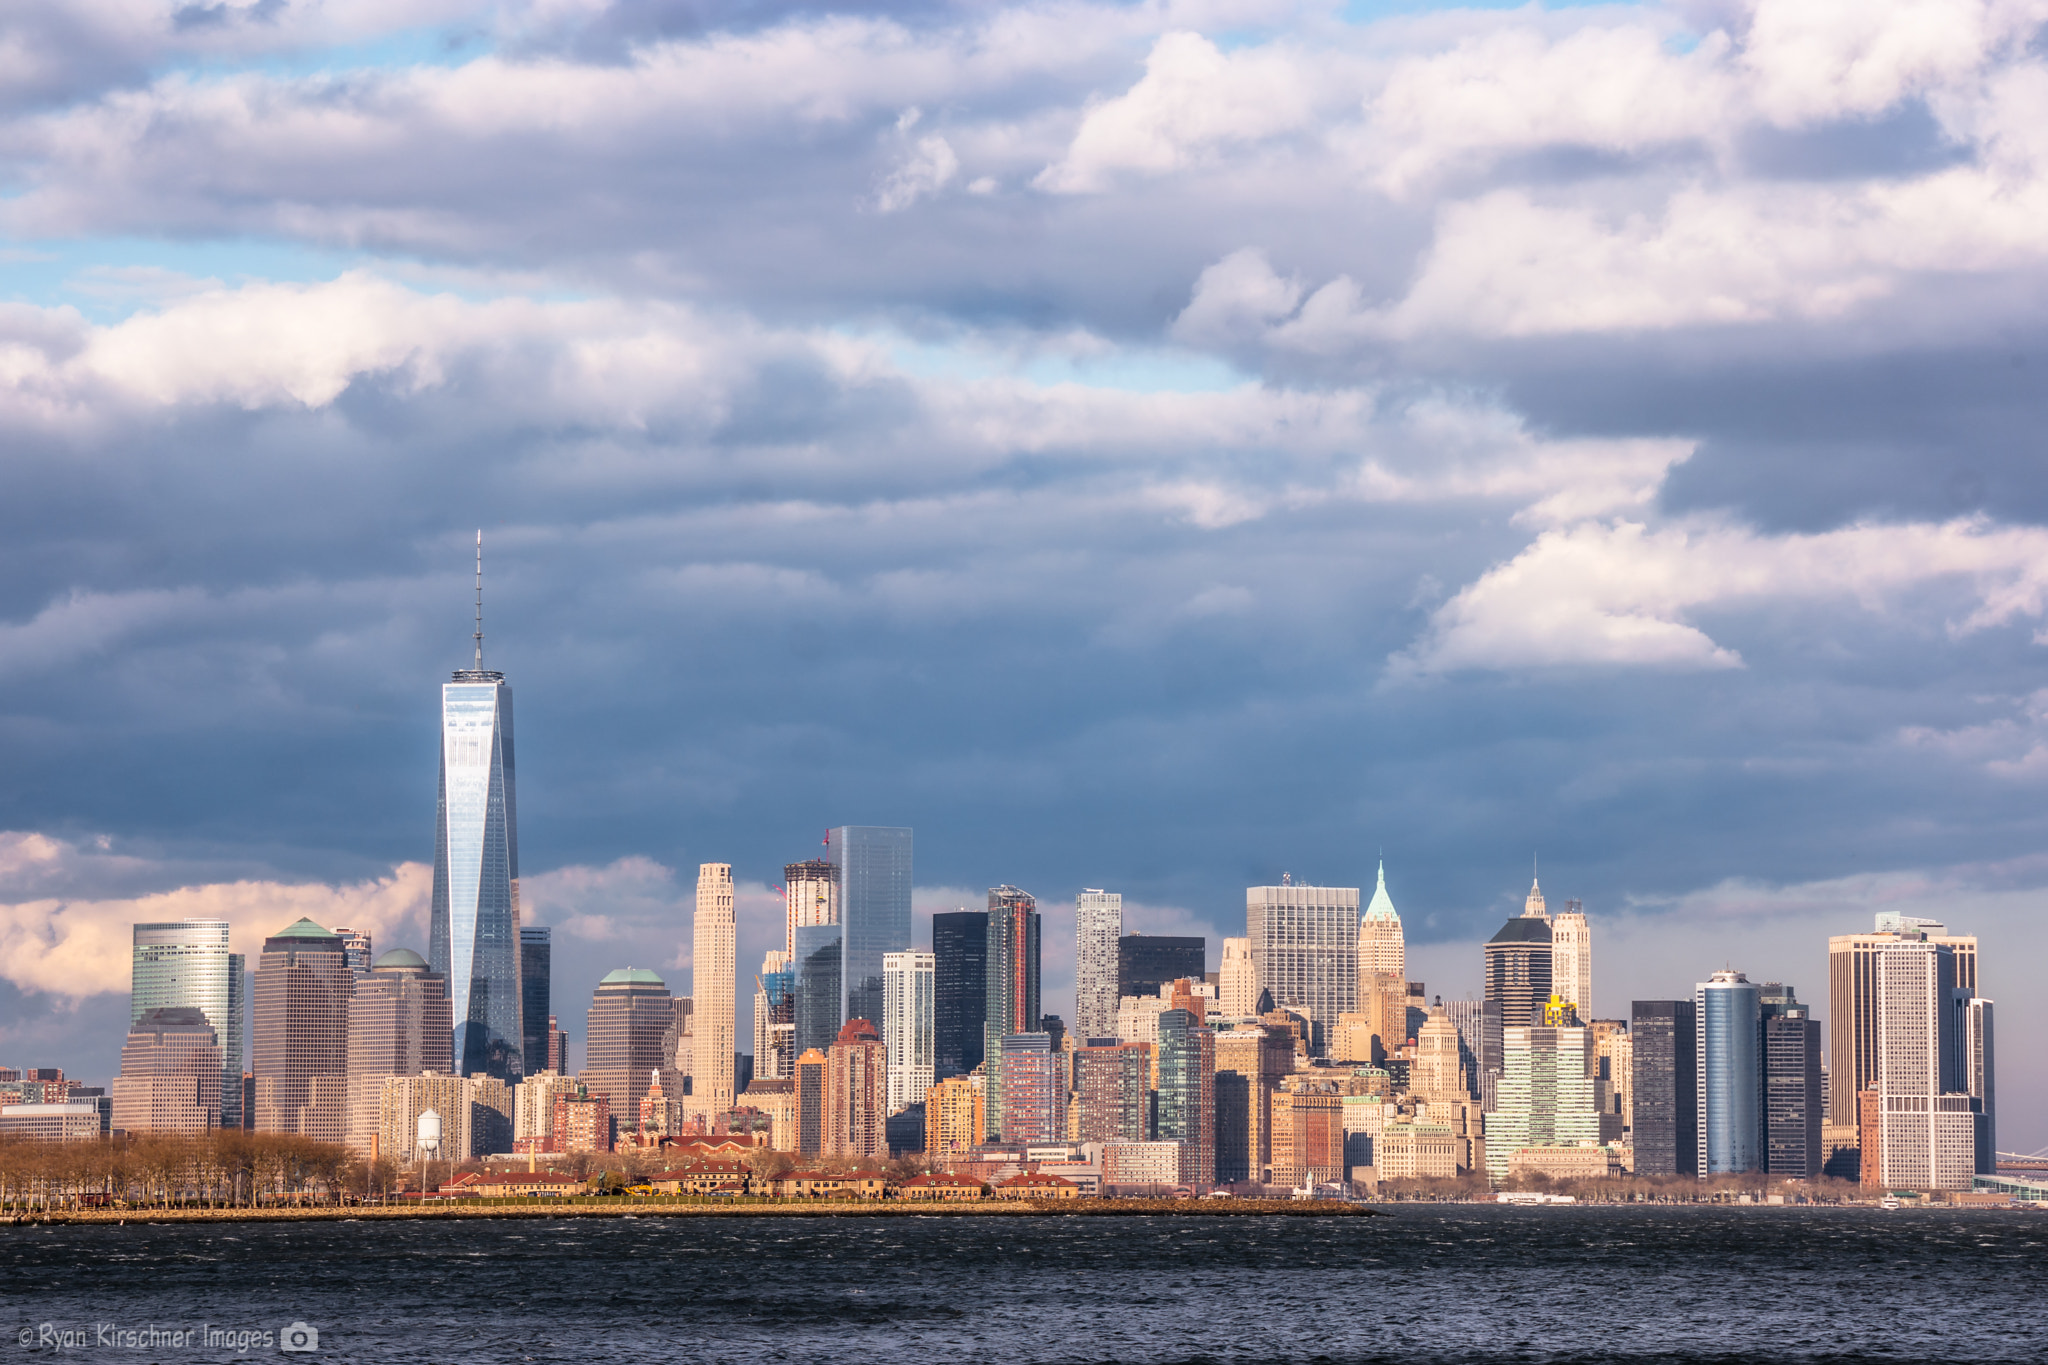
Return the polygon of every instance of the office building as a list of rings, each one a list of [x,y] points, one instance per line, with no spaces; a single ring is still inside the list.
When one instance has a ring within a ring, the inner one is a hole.
[[[986,980],[983,1066],[988,1095],[987,1116],[993,1134],[1002,1130],[1004,1036],[1040,1032],[1040,919],[1032,895],[1007,885],[990,889],[987,917]]]
[[[1271,1131],[1271,1099],[1283,1077],[1294,1071],[1295,1057],[1292,1034],[1286,1028],[1265,1024],[1248,1024],[1221,1031],[1215,1037],[1216,1147],[1216,1179],[1220,1184],[1264,1180],[1272,1164]]]
[[[1072,1081],[1077,1109],[1074,1138],[1082,1142],[1141,1141],[1152,1137],[1149,1127],[1152,1060],[1150,1047],[1143,1044],[1127,1044],[1108,1037],[1084,1039],[1072,1054]]]
[[[891,1116],[924,1101],[925,1094],[935,1082],[934,1041],[935,1015],[935,955],[929,952],[907,951],[885,955],[882,1038],[888,1057],[887,1111]]]
[[[1548,925],[1551,920],[1546,908],[1546,902],[1537,879],[1532,876],[1532,886],[1525,900],[1525,906],[1522,913],[1524,917],[1538,919]]]
[[[473,668],[456,671],[443,689],[439,794],[429,956],[433,972],[447,982],[455,1031],[452,1045],[458,1071],[465,1075],[482,1073],[513,1081],[523,1073],[523,1019],[512,693],[501,672],[484,669],[481,599],[481,538],[479,534],[477,614]]]
[[[1105,1193],[1138,1196],[1171,1192],[1184,1184],[1183,1163],[1186,1148],[1176,1141],[1110,1142],[1103,1147],[1101,1184]]]
[[[229,951],[230,925],[225,920],[192,920],[136,924],[133,928],[131,995],[131,1025],[153,1008],[184,1007],[200,1009],[215,1032],[221,1050],[220,1127],[241,1128],[246,1124],[242,1106],[247,1010],[244,956]]]
[[[1552,993],[1573,1006],[1581,1020],[1590,1021],[1595,1017],[1592,996],[1592,952],[1589,926],[1580,901],[1572,898],[1564,903],[1564,909],[1552,919]]]
[[[886,1136],[887,1065],[883,1044],[873,1022],[857,1017],[844,1025],[827,1055],[825,1154],[882,1159],[889,1154]]]
[[[794,969],[794,1048],[800,1051],[828,1049],[844,1021],[843,964],[844,950],[842,926],[836,924],[797,927]]]
[[[1808,1180],[1818,1175],[1827,1156],[1822,1144],[1821,1058],[1822,1046],[1820,1021],[1811,1018],[1807,1007],[1796,1002],[1791,989],[1768,982],[1760,993],[1763,1081],[1763,1168],[1774,1177]]]
[[[1481,1072],[1486,1033],[1485,1024],[1485,1001],[1463,999],[1444,1002],[1446,1015],[1458,1033],[1461,1060],[1467,1076],[1469,1095],[1476,1100],[1482,1099]]]
[[[795,975],[789,953],[782,950],[769,950],[764,956],[756,984],[754,1022],[755,1079],[792,1079],[795,1054]]]
[[[1200,936],[1147,935],[1134,933],[1121,935],[1116,944],[1117,997],[1157,996],[1161,987],[1177,979],[1203,980],[1206,969],[1206,940]]]
[[[1406,968],[1404,935],[1401,921],[1386,890],[1384,863],[1382,859],[1378,866],[1375,889],[1359,926],[1359,969],[1361,973],[1385,973],[1405,981]]]
[[[368,975],[373,966],[374,956],[372,936],[366,932],[346,927],[336,926],[331,930],[342,942],[344,957],[352,975],[359,980]]]
[[[613,1150],[615,1123],[609,1102],[603,1095],[593,1095],[580,1086],[575,1096],[557,1094],[551,1146],[555,1153],[609,1152]]]
[[[1591,1031],[1583,1026],[1505,1025],[1502,1031],[1503,1061],[1496,1109],[1485,1120],[1485,1160],[1489,1177],[1497,1183],[1508,1176],[1511,1159],[1522,1149],[1549,1146],[1595,1146],[1599,1138],[1599,1114],[1594,1091]],[[1571,1017],[1559,1010],[1550,1017]]]
[[[1632,1002],[1630,1026],[1631,1048],[1632,1139],[1635,1173],[1642,1176],[1699,1175],[1698,1130],[1697,1014],[1694,1000],[1653,1000]]]
[[[1205,1027],[1199,1014],[1186,1008],[1173,1008],[1159,1016],[1157,1131],[1158,1138],[1184,1144],[1183,1181],[1203,1192],[1215,1185],[1215,1034]]]
[[[1879,1158],[1882,1185],[1894,1190],[1970,1189],[1977,1162],[1978,1101],[1964,1089],[1961,1016],[1958,1010],[1957,955],[1952,946],[1931,938],[1915,940],[1903,936],[1872,953]]]
[[[1382,1064],[1399,1052],[1409,1037],[1408,1024],[1409,983],[1401,976],[1390,972],[1360,970],[1359,1013],[1369,1040],[1364,1054],[1350,1059],[1377,1064]]]
[[[1295,1188],[1309,1187],[1347,1179],[1344,1097],[1338,1084],[1330,1081],[1297,1077],[1274,1096],[1272,1183]]]
[[[566,1075],[569,1071],[569,1037],[565,1030],[560,1029],[558,1018],[550,1014],[547,1023],[547,1046],[546,1069]]]
[[[13,1139],[67,1143],[92,1141],[104,1136],[103,1113],[95,1102],[82,1100],[75,1102],[56,1102],[0,1103],[0,1140]]]
[[[1875,932],[1829,937],[1828,1073],[1830,1077],[1829,1122],[1842,1128],[1858,1124],[1857,1094],[1877,1086],[1875,955],[1900,943],[1926,943],[1950,950],[1957,989],[1976,994],[1978,942],[1975,936],[1950,935],[1942,922],[1888,912],[1877,915]]]
[[[1995,1060],[1993,1028],[1994,1001],[1972,995],[1963,1002],[1960,1018],[1961,1030],[1961,1088],[1978,1101],[1979,1120],[1975,1172],[1982,1175],[1996,1175]]]
[[[1052,1051],[1050,1034],[1035,1031],[1005,1035],[998,1043],[1001,1060],[1002,1090],[999,1133],[1002,1142],[1049,1142],[1065,1138],[1065,1086],[1060,1074],[1063,1055]]]
[[[842,944],[843,1020],[878,1020],[882,1013],[883,959],[888,952],[909,950],[912,939],[912,831],[907,828],[844,826],[829,831],[826,858],[836,867]]]
[[[797,931],[802,928],[839,924],[838,870],[835,864],[825,859],[814,859],[786,865],[784,893],[787,925],[785,951],[794,957]]]
[[[1740,972],[1724,969],[1696,987],[1694,1004],[1698,1023],[1697,1092],[1699,1103],[1698,1172],[1704,1177],[1763,1169],[1761,1097],[1763,1093],[1760,990]]]
[[[988,919],[987,912],[963,910],[933,914],[932,933],[935,980],[934,1042],[934,1069],[938,1080],[966,1074],[983,1065],[987,1003],[987,973]]]
[[[925,1103],[925,1151],[936,1159],[967,1152],[980,1147],[986,1135],[985,1092],[980,1076],[964,1074],[937,1081],[927,1092]]]
[[[1460,1104],[1470,1100],[1458,1031],[1440,1004],[1433,1010],[1417,1035],[1417,1048],[1410,1072],[1410,1090],[1415,1097],[1434,1106]]]
[[[830,1118],[830,1060],[824,1050],[811,1048],[800,1054],[795,1066],[794,1086],[796,1123],[796,1152],[802,1156],[818,1156],[826,1153],[832,1130]]]
[[[1122,936],[1121,894],[1088,888],[1077,896],[1076,1016],[1074,1025],[1078,1037],[1106,1036],[1113,1033],[1121,966],[1119,943]]]
[[[535,1072],[549,1069],[548,1033],[552,1014],[551,987],[551,928],[547,926],[522,926],[520,930],[521,1011],[522,1023],[522,1064],[525,1071]]]
[[[223,1075],[218,1036],[202,1010],[189,1006],[153,1007],[133,1023],[122,1050],[120,1072],[112,1083],[111,1127],[129,1132],[205,1133],[220,1127],[220,1100]]]
[[[1224,1017],[1234,1019],[1254,1018],[1263,1011],[1259,1008],[1257,971],[1251,955],[1249,937],[1228,937],[1223,940],[1221,965],[1218,975],[1218,995],[1219,1011]]]
[[[1503,1068],[1503,1029],[1541,1023],[1541,1013],[1553,991],[1551,932],[1539,889],[1532,888],[1530,902],[1536,912],[1510,918],[1484,947],[1484,1012],[1481,1062],[1483,1095],[1488,1084],[1496,1084]]]
[[[639,1113],[639,1103],[657,1069],[674,1061],[663,1055],[665,1037],[672,1037],[677,1021],[674,998],[662,978],[652,970],[628,967],[612,971],[603,978],[594,992],[587,1018],[585,1066],[580,1076],[591,1094],[605,1097],[612,1115],[628,1122]]]
[[[1308,1020],[1310,1052],[1316,1057],[1326,1056],[1339,1015],[1358,1010],[1358,931],[1360,908],[1359,889],[1294,885],[1290,880],[1279,886],[1250,887],[1247,891],[1247,931],[1260,990],[1275,1008],[1299,1012]]]
[[[1594,1037],[1596,1094],[1599,1100],[1601,1116],[1601,1139],[1604,1144],[1621,1142],[1630,1122],[1628,1105],[1632,1078],[1632,1044],[1626,1019],[1593,1020],[1590,1025]]]
[[[736,1092],[736,924],[731,866],[722,862],[700,865],[693,930],[693,991],[695,1047],[692,1071],[692,1089],[685,1108],[692,1114],[719,1115],[733,1109]]]
[[[367,1153],[378,1128],[384,1077],[452,1072],[452,1014],[444,982],[416,952],[397,948],[380,957],[370,972],[356,982],[348,1016],[347,1069],[349,1085],[347,1142],[360,1153]]]
[[[265,940],[252,990],[252,1069],[255,1080],[256,1131],[290,1133],[335,1143],[344,1140],[348,1121],[346,1047],[353,980],[339,936],[304,918]]]

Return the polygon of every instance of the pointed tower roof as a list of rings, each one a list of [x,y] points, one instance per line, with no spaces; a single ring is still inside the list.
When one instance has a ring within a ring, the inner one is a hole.
[[[1399,924],[1399,916],[1388,895],[1385,883],[1384,864],[1383,859],[1379,863],[1376,889],[1364,914],[1365,920],[1389,920]]]
[[[1524,916],[1528,917],[1548,919],[1544,897],[1541,891],[1539,881],[1532,875],[1532,885],[1525,902]]]

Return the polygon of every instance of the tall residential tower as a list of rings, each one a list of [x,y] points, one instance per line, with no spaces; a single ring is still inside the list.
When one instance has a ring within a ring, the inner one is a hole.
[[[1082,1038],[1113,1035],[1118,996],[1118,947],[1122,932],[1121,895],[1091,888],[1078,894],[1076,905],[1077,931],[1075,1036]]]
[[[723,1114],[735,1106],[736,924],[731,865],[722,863],[701,864],[693,929],[693,1026],[695,1034],[692,1091],[688,1106],[692,1113]]]

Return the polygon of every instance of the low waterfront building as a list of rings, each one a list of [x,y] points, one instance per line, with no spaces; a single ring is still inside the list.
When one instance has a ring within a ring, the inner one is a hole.
[[[1025,1172],[994,1185],[992,1193],[997,1199],[1020,1200],[1071,1200],[1080,1196],[1081,1190],[1077,1184],[1062,1177],[1041,1172]]]
[[[32,1103],[0,1105],[0,1138],[12,1137],[35,1141],[72,1142],[95,1140],[102,1135],[102,1119],[100,1107],[95,1103],[81,1101],[66,1103]]]
[[[1106,1193],[1183,1185],[1181,1143],[1166,1141],[1142,1142],[1111,1142],[1103,1145],[1103,1185]]]
[[[1540,1175],[1557,1181],[1597,1180],[1621,1175],[1623,1165],[1614,1149],[1597,1145],[1574,1145],[1546,1144],[1519,1148],[1508,1155],[1506,1166],[1508,1177],[1515,1178]]]
[[[981,1181],[950,1173],[920,1175],[904,1182],[895,1189],[896,1197],[906,1200],[921,1201],[973,1201],[983,1198],[985,1188]]]

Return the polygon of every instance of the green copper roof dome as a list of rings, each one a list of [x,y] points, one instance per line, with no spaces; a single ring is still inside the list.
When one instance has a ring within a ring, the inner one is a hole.
[[[1399,923],[1399,917],[1386,890],[1383,859],[1379,864],[1377,885],[1363,918],[1369,920],[1391,920]]]
[[[603,978],[599,985],[630,984],[651,985],[665,988],[665,983],[661,977],[652,970],[628,967],[614,970]]]
[[[298,938],[312,940],[329,940],[338,938],[338,935],[306,918],[302,917],[299,921],[269,937],[276,938]]]
[[[415,952],[409,949],[399,948],[384,953],[376,961],[373,969],[411,969],[426,970],[429,964]]]

